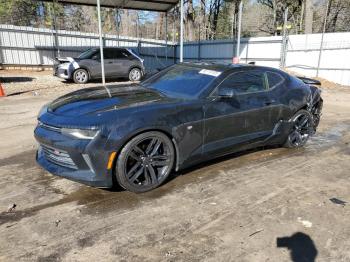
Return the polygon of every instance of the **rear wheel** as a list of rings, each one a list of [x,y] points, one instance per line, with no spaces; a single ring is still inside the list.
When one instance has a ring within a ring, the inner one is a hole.
[[[88,70],[82,69],[76,69],[78,70],[74,71],[73,78],[74,82],[78,84],[83,84],[87,83],[89,79],[89,75],[87,71]]]
[[[172,170],[175,158],[174,147],[170,139],[164,134],[160,132],[153,131],[141,134],[130,140],[121,151],[116,164],[116,177],[119,184],[129,191],[135,192],[137,193],[149,191],[161,185],[167,178]]]
[[[142,77],[142,73],[140,69],[138,68],[134,68],[130,70],[129,75],[129,80],[132,81],[140,81]]]
[[[291,120],[292,124],[292,127],[289,134],[284,146],[288,148],[297,148],[302,147],[305,145],[309,138],[314,132],[313,116],[312,115],[309,111],[305,110],[300,110],[295,114]]]

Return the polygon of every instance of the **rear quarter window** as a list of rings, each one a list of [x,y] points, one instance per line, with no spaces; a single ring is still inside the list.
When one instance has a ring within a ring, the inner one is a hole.
[[[272,89],[280,85],[285,82],[285,78],[278,73],[274,72],[266,72],[267,78],[268,79],[269,89]]]

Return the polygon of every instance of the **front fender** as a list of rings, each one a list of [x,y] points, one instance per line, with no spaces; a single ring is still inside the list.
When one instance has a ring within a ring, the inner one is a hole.
[[[203,132],[203,111],[201,105],[195,106],[177,106],[166,108],[160,108],[156,110],[142,110],[120,116],[112,122],[115,122],[112,124],[107,124],[110,131],[106,147],[107,150],[112,151],[120,151],[127,142],[134,137],[141,133],[149,131],[159,131],[165,133],[173,141],[177,154],[177,164],[176,168],[180,168],[187,162],[191,162],[196,157],[200,156],[202,152]]]

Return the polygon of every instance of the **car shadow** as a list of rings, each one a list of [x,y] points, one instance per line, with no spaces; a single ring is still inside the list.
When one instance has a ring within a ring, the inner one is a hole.
[[[121,83],[125,82],[126,83],[130,82],[129,79],[125,78],[110,78],[106,79],[106,81],[107,85],[109,83],[119,82]],[[89,84],[93,83],[98,84],[102,84],[102,80],[100,79],[91,79],[85,84]],[[76,83],[72,80],[62,80],[61,82],[68,85],[76,85]]]
[[[199,163],[192,166],[188,168],[182,169],[179,171],[173,171],[168,178],[158,189],[159,190],[166,192],[168,187],[167,186],[170,182],[181,176],[184,176],[202,168],[209,167],[211,166],[228,160],[237,158],[246,155],[261,151],[280,148],[280,146],[262,146],[264,147],[259,147],[251,149],[233,153],[220,157],[219,157]],[[113,192],[118,192],[125,191],[116,181],[115,176],[113,176],[114,184],[113,188],[105,189],[105,190]]]
[[[295,262],[314,262],[317,256],[318,252],[318,251],[313,241],[310,236],[301,232],[297,232],[291,236],[277,238],[277,248],[287,248],[290,252],[290,256],[292,261]]]
[[[190,173],[199,169],[211,166],[228,160],[237,158],[246,155],[266,150],[280,148],[280,146],[261,146],[263,147],[259,147],[251,149],[241,151],[232,153],[224,156],[218,157],[196,164],[192,166],[173,173],[169,178],[168,182],[176,178],[176,177],[186,175]]]
[[[30,82],[34,80],[36,78],[28,77],[21,77],[13,76],[15,77],[11,76],[4,76],[6,77],[2,76],[4,77],[0,77],[0,82],[3,83],[15,83],[26,82]]]

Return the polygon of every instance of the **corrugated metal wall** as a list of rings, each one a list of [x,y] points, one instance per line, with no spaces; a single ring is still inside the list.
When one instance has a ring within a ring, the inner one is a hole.
[[[344,85],[350,86],[350,32],[344,33],[328,33],[324,35],[324,42],[321,56],[319,72],[319,76],[328,80]],[[289,37],[286,64],[286,68],[304,75],[311,77],[316,77],[318,62],[320,52],[321,34],[313,34],[311,35],[293,35]]]
[[[279,67],[282,41],[282,37],[260,37],[258,38],[243,38],[241,42],[240,52],[241,62],[256,62],[262,65],[277,67]],[[231,63],[234,56],[236,56],[235,52],[236,48],[236,42],[232,40],[217,40],[213,41],[188,42],[184,44],[184,60],[217,61]],[[177,57],[179,57],[179,50],[177,50]]]
[[[60,50],[60,56],[76,56],[87,48],[99,46],[97,34],[66,31],[54,31],[47,29],[41,29],[29,27],[19,27],[8,25],[0,25],[0,63],[10,65],[52,65],[57,54],[57,45]],[[278,36],[268,37],[242,38],[240,54],[241,62],[255,62],[259,65],[271,66],[277,68],[281,66],[281,56],[285,56],[285,67],[306,76],[316,77],[321,38],[321,34],[313,34],[311,35],[292,35],[288,37],[288,44],[286,53],[282,53],[282,37]],[[319,72],[319,76],[343,85],[350,85],[350,33],[327,33],[324,38],[324,47],[322,54]],[[145,60],[145,65],[149,71],[165,67],[174,63],[179,57],[179,48],[171,43],[167,45],[162,41],[142,39],[138,42],[135,38],[121,37],[118,42],[116,35],[104,35],[105,46],[118,46],[131,48],[137,51]],[[235,55],[236,43],[232,40],[217,40],[209,41],[188,42],[184,44],[184,61],[216,61],[230,63]]]
[[[21,27],[9,25],[0,25],[0,63],[6,65],[51,66],[54,62],[55,58],[59,53],[61,57],[74,57],[86,49],[99,46],[99,38],[97,34],[58,30],[58,31],[28,27]],[[143,39],[139,41],[134,38],[121,37],[118,42],[116,35],[104,35],[105,46],[111,47],[116,46],[130,48],[140,53],[145,60],[146,67],[150,70],[161,68],[174,63],[174,45],[169,44],[167,49],[164,41],[159,41]]]

